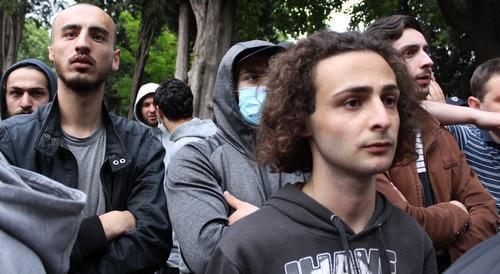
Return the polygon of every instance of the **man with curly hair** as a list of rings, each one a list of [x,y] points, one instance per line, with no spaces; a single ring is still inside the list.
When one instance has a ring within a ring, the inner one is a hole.
[[[419,112],[418,117],[419,124],[416,131],[417,135],[415,150],[418,155],[417,159],[406,164],[393,167],[384,176],[380,176],[377,187],[391,202],[411,215],[421,224],[432,239],[438,255],[438,263],[442,271],[453,261],[476,244],[489,237],[494,235],[497,218],[494,201],[491,195],[484,189],[475,173],[470,168],[452,135],[445,129],[441,127],[439,122],[427,112]],[[407,15],[395,15],[378,20],[368,27],[366,33],[398,51],[419,88],[418,93],[423,100],[422,91],[428,90],[431,81],[429,77],[432,67],[432,61],[429,56],[429,48],[418,21]]]
[[[337,33],[325,31],[314,34],[276,57],[271,63],[267,78],[268,94],[258,135],[258,157],[261,164],[269,164],[279,171],[311,171],[311,177],[307,181],[286,185],[272,196],[267,205],[233,225],[218,245],[205,273],[421,273],[436,273],[436,262],[432,243],[421,227],[409,216],[389,203],[376,189],[375,175],[386,170],[393,164],[412,157],[411,143],[404,141],[414,135],[412,112],[419,109],[417,101],[413,96],[413,86],[404,66],[393,51],[367,39],[359,33]]]

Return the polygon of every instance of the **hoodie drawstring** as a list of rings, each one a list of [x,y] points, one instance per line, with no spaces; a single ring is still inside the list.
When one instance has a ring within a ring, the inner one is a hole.
[[[386,250],[385,242],[382,229],[382,225],[380,222],[377,226],[377,234],[376,232],[377,237],[377,241],[379,252],[381,264],[382,273],[385,274],[391,274],[391,271],[389,261]]]
[[[356,274],[360,274],[360,271],[354,259],[351,255],[349,244],[346,231],[344,226],[341,222],[339,218],[334,214],[332,215],[331,215],[330,219],[333,224],[339,232],[341,238],[342,246],[344,250],[347,261],[347,267],[348,273],[352,273],[351,268],[351,261],[356,273]]]

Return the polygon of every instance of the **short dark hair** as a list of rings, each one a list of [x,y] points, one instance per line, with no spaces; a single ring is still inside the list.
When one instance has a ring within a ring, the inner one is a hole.
[[[485,88],[485,84],[489,81],[492,76],[496,74],[500,74],[500,58],[495,58],[487,61],[477,67],[473,73],[470,83],[471,94],[475,97],[482,101],[487,92]]]
[[[404,63],[393,48],[382,45],[376,41],[356,32],[338,33],[326,31],[316,33],[292,46],[272,59],[266,76],[268,92],[267,97],[263,110],[261,123],[257,130],[257,155],[259,163],[271,165],[276,171],[292,172],[299,171],[310,172],[312,168],[312,155],[308,141],[304,134],[306,130],[306,120],[315,111],[315,68],[320,61],[332,56],[353,51],[364,51],[375,52],[384,58],[394,72],[397,84],[401,93],[397,106],[400,119],[400,124],[396,154],[393,164],[401,163],[405,160],[414,159],[415,129],[416,124],[413,113],[419,106],[415,96],[417,88],[415,82],[410,76]]]
[[[193,114],[193,95],[191,89],[185,83],[180,80],[176,79],[170,79],[161,83],[154,95],[154,104],[158,106],[165,116],[170,120],[174,120],[174,121],[182,119],[191,118]]]
[[[370,25],[368,27],[365,32],[366,34],[373,38],[377,39],[386,43],[392,43],[399,39],[402,35],[404,30],[408,28],[412,28],[425,35],[420,24],[414,17],[407,15],[394,15],[386,17],[377,20]]]

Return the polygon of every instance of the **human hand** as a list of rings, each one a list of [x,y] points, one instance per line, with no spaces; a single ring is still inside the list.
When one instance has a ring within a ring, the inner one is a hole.
[[[464,212],[468,215],[469,214],[467,209],[461,202],[454,200],[453,200],[448,203],[450,203],[456,206],[457,206],[464,211],[466,211]]]
[[[430,82],[429,90],[429,94],[426,96],[426,100],[429,100],[437,102],[446,103],[445,95],[444,94],[441,88],[437,82],[435,80],[433,75],[432,78]]]
[[[228,217],[229,224],[231,225],[233,224],[240,219],[258,210],[259,208],[249,203],[241,201],[232,195],[227,191],[224,192],[224,197],[226,201],[229,205],[230,206],[236,210]]]
[[[116,211],[111,211],[101,215],[99,217],[107,240],[110,241],[124,234],[136,227],[136,221],[135,217],[131,212],[126,210],[124,211],[118,211],[114,210]]]

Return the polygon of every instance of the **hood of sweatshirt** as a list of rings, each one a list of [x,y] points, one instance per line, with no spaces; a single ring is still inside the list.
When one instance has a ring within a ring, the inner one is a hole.
[[[148,83],[141,86],[137,94],[134,106],[134,116],[136,120],[137,121],[143,125],[147,127],[151,127],[150,126],[146,124],[142,116],[141,111],[141,105],[144,98],[146,96],[150,94],[154,94],[159,86],[159,84],[153,83]]]
[[[169,137],[170,141],[175,142],[182,138],[189,137],[201,138],[202,139],[213,135],[217,132],[217,128],[211,120],[207,119],[202,120],[196,117],[191,120],[182,124],[178,127],[171,133]]]
[[[251,55],[264,50],[269,50],[277,52],[283,48],[272,43],[259,40],[251,40],[253,41],[241,42],[236,44],[231,47],[223,57],[219,66],[214,89],[213,101],[214,119],[223,137],[241,153],[248,156],[253,154],[253,149],[255,145],[255,127],[247,123],[242,116],[239,110],[237,98],[235,78],[235,70],[237,62],[243,58],[247,58]]]
[[[42,262],[47,273],[66,273],[69,269],[69,259],[83,217],[82,210],[86,201],[86,195],[81,191],[67,187],[45,176],[20,168],[10,166],[0,153],[0,230],[14,239],[11,243],[20,242],[37,254]],[[16,263],[23,264],[23,254],[11,254]],[[3,246],[4,249],[13,252],[20,250],[17,246]]]
[[[14,64],[7,69],[3,75],[0,84],[1,92],[2,96],[0,96],[0,116],[1,120],[5,119],[7,118],[5,100],[6,82],[11,72],[19,68],[30,66],[34,66],[38,68],[45,76],[48,82],[49,97],[49,101],[52,101],[56,93],[57,89],[57,77],[53,70],[43,62],[39,60],[35,59],[25,59]]]
[[[306,194],[298,188],[299,184],[293,185],[287,184],[279,191],[272,195],[268,202],[269,206],[273,207],[291,219],[295,222],[311,229],[318,233],[331,237],[332,233],[334,237],[338,237],[342,241],[342,246],[349,258],[351,253],[349,252],[351,243],[364,240],[365,236],[375,235],[376,243],[380,250],[386,250],[383,232],[381,228],[390,216],[392,209],[388,204],[388,201],[381,195],[377,193],[375,210],[365,229],[359,233],[356,234],[336,215]],[[388,273],[389,265],[389,260],[385,252],[381,252],[381,257],[383,273]],[[359,273],[359,269],[349,269],[348,273]]]

